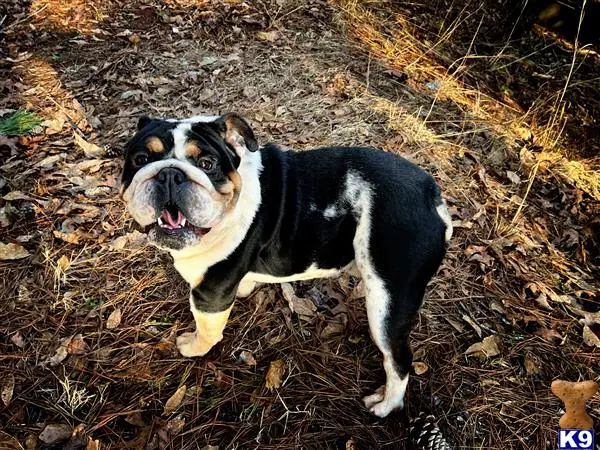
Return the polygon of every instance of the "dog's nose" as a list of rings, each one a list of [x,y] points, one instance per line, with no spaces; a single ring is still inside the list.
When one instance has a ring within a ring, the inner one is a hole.
[[[163,168],[158,174],[157,177],[158,182],[167,186],[176,185],[180,185],[186,181],[186,177],[185,173],[181,170],[173,167]]]

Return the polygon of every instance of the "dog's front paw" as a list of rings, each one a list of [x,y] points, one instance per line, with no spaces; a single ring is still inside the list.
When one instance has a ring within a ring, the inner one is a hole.
[[[200,339],[197,336],[196,332],[187,332],[180,335],[177,339],[176,344],[178,349],[182,356],[187,357],[195,357],[204,356],[212,347],[212,345],[208,345]]]

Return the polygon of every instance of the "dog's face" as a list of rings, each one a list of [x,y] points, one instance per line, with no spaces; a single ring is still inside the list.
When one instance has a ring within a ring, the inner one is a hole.
[[[256,151],[258,146],[251,128],[241,116],[232,113],[219,117],[198,117],[180,121],[143,118],[138,122],[138,131],[126,147],[121,191],[129,211],[136,222],[147,229],[150,242],[161,248],[172,250],[180,250],[196,244],[235,207],[240,193],[242,180],[237,171],[241,161],[247,151]]]

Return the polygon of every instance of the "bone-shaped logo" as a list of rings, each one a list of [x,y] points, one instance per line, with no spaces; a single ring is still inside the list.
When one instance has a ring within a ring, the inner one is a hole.
[[[566,413],[559,419],[559,426],[563,429],[589,429],[593,428],[593,419],[587,414],[585,406],[586,402],[594,396],[599,387],[597,383],[593,381],[571,382],[560,380],[556,380],[552,382],[551,389],[554,394],[562,400],[565,405]]]

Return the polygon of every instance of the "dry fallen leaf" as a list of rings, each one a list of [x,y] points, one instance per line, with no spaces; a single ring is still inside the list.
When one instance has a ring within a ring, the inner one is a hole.
[[[12,201],[21,200],[30,201],[34,199],[29,195],[25,194],[21,191],[15,190],[17,191],[12,191],[3,196],[3,199],[7,201]]]
[[[462,319],[466,321],[469,325],[471,325],[476,332],[481,339],[482,337],[482,330],[481,328],[472,318],[465,314],[462,314]]]
[[[89,346],[85,342],[81,334],[76,334],[67,345],[67,353],[75,355],[83,355],[89,351]]]
[[[514,184],[520,184],[521,180],[519,176],[514,172],[509,170],[507,170],[506,173],[509,180]]]
[[[167,401],[164,408],[163,415],[169,415],[177,409],[181,404],[185,395],[186,391],[186,385],[183,385],[177,389],[177,390]]]
[[[94,440],[91,438],[89,438],[89,440],[86,446],[86,450],[99,450],[100,448],[100,441],[98,440]]]
[[[485,337],[482,342],[478,343],[472,345],[466,350],[465,355],[470,356],[475,356],[481,358],[487,358],[499,355],[500,353],[499,345],[500,343],[500,338],[496,335]]]
[[[61,363],[68,355],[68,347],[73,337],[74,336],[70,336],[62,339],[59,346],[56,350],[54,356],[48,358],[48,362],[50,366],[54,367]]]
[[[11,243],[5,244],[0,241],[0,260],[15,260],[24,258],[30,256],[29,252],[22,246],[18,244]]]
[[[63,129],[65,122],[66,117],[60,113],[59,115],[52,119],[45,120],[41,125],[46,128],[45,133],[49,135],[55,134],[59,133]]]
[[[185,419],[180,415],[168,421],[166,425],[166,430],[169,435],[169,436],[173,437],[180,433],[183,429],[185,425]]]
[[[262,31],[260,31],[256,33],[258,40],[271,42],[275,42],[279,37],[279,33],[276,31],[270,31],[266,32]]]
[[[265,388],[272,390],[280,387],[282,383],[282,379],[285,371],[285,362],[282,360],[278,360],[271,362],[266,376]]]
[[[54,236],[61,240],[71,244],[78,244],[80,240],[81,236],[76,233],[65,233],[57,230],[53,230],[53,232]]]
[[[247,351],[242,351],[240,354],[240,359],[245,363],[250,366],[256,366],[257,363],[254,357],[251,352]]]
[[[342,313],[337,316],[327,324],[320,334],[320,337],[325,339],[330,337],[336,335],[343,333],[346,327],[347,323],[347,315]]]
[[[562,341],[563,337],[559,332],[553,329],[550,329],[542,327],[535,331],[535,334],[538,335],[548,342],[552,342],[556,343]]]
[[[73,137],[75,142],[83,151],[86,157],[90,158],[94,158],[99,157],[104,155],[105,153],[104,149],[92,143],[87,142],[84,138],[80,136],[77,132],[73,131]]]
[[[57,264],[57,268],[60,273],[66,273],[66,272],[69,268],[71,263],[69,259],[66,255],[62,255],[57,261],[56,266]]]
[[[467,256],[469,261],[475,261],[479,262],[483,271],[487,267],[492,266],[495,260],[487,251],[487,246],[469,245],[465,251],[466,256]]]
[[[301,316],[310,317],[314,316],[317,309],[316,305],[309,299],[305,298],[301,298],[295,295],[292,285],[289,283],[282,283],[281,286],[282,292],[289,305],[291,311]]]
[[[142,246],[146,243],[147,239],[147,235],[136,230],[136,231],[118,237],[109,243],[109,248],[116,250],[120,250],[126,248],[130,249],[134,249],[138,248]]]
[[[457,331],[460,333],[464,332],[465,329],[462,324],[455,320],[448,317],[445,317],[446,321]]]
[[[535,375],[539,373],[539,370],[535,362],[530,356],[526,356],[524,360],[524,365],[527,375]]]
[[[118,327],[120,325],[122,316],[120,308],[117,308],[110,314],[106,322],[106,328],[109,329],[114,329]]]
[[[46,426],[38,438],[44,443],[50,445],[55,444],[62,441],[67,439],[71,436],[72,428],[71,426],[64,424],[51,424]]]
[[[9,405],[12,399],[15,385],[15,379],[13,374],[8,374],[8,376],[5,376],[2,383],[2,387],[0,391],[0,397],[5,406]]]
[[[14,335],[11,336],[11,342],[15,345],[20,348],[23,348],[25,345],[24,339],[22,335],[18,330]]]
[[[44,168],[49,168],[53,167],[56,163],[62,159],[63,159],[63,155],[50,155],[45,158],[41,161],[36,164],[37,167]]]
[[[6,227],[10,226],[18,215],[19,211],[8,202],[6,205],[0,208],[0,227]]]
[[[421,375],[425,373],[429,370],[429,366],[426,364],[422,362],[413,362],[412,365],[416,375]]]
[[[584,325],[583,332],[583,339],[586,344],[590,346],[600,347],[600,339],[588,325]]]

